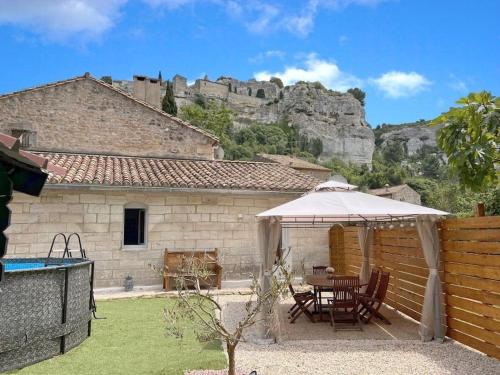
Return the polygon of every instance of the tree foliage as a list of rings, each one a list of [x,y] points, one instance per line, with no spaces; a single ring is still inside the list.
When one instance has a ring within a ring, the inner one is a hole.
[[[173,86],[171,82],[167,80],[166,85],[166,91],[165,95],[162,100],[162,109],[163,111],[172,115],[175,116],[177,115],[177,107],[173,90]]]
[[[472,93],[456,102],[460,106],[451,108],[448,112],[442,114],[432,121],[432,125],[443,124],[443,128],[438,132],[438,145],[446,153],[451,170],[458,178],[460,184],[474,191],[484,191],[487,187],[498,185],[498,173],[496,167],[500,161],[500,98],[495,97],[488,92],[483,91],[478,93]]]
[[[271,77],[270,82],[273,83],[275,83],[281,90],[284,86],[284,85],[281,79],[277,77]]]
[[[101,78],[101,82],[102,81],[110,85],[112,85],[112,77],[110,76],[102,76]]]
[[[358,88],[350,88],[352,89],[348,89],[347,92],[354,96],[361,104],[363,106],[365,105],[365,101],[366,93],[360,89]]]

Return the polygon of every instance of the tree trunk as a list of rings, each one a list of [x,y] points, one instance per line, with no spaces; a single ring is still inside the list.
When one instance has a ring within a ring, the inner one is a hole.
[[[481,217],[485,216],[485,207],[484,203],[480,202],[476,204],[475,211],[475,216],[477,217]]]
[[[236,345],[228,343],[227,344],[227,349],[229,365],[228,366],[228,375],[236,375],[235,368],[235,353]]]

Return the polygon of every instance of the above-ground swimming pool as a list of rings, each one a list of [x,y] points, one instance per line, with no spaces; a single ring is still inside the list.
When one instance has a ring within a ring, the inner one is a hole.
[[[1,259],[5,267],[5,273],[0,284],[0,372],[25,366],[65,352],[77,346],[89,336],[91,331],[91,318],[93,306],[92,292],[93,286],[93,262],[87,259],[75,258],[58,259],[34,258],[25,258],[21,259]]]

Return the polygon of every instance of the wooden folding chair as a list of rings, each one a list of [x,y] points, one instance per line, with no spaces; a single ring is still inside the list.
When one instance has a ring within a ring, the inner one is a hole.
[[[335,331],[339,328],[335,323],[352,323],[352,326],[342,326],[342,329],[350,329],[362,330],[358,314],[358,293],[360,285],[359,277],[355,276],[337,276],[332,279],[333,298],[328,298],[328,306],[330,314],[330,322]]]
[[[373,297],[365,296],[360,297],[359,301],[361,305],[360,316],[361,320],[365,323],[369,323],[373,316],[378,318],[388,324],[391,324],[389,320],[382,315],[379,310],[383,303],[385,298],[389,283],[390,277],[390,273],[382,272],[378,286],[374,296]]]
[[[304,314],[315,324],[315,319],[313,314],[309,311],[309,307],[316,301],[314,294],[310,292],[305,292],[299,293],[295,292],[291,284],[289,284],[289,289],[295,302],[295,303],[289,311],[290,317],[289,315],[290,323],[294,323],[297,318],[301,315]]]
[[[369,283],[361,284],[360,283],[360,287],[362,287],[366,286],[366,290],[362,293],[358,293],[359,297],[373,297],[376,289],[380,272],[378,269],[372,269],[370,278],[368,282]]]

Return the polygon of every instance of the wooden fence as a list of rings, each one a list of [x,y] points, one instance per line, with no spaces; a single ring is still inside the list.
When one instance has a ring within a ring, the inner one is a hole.
[[[448,219],[441,222],[440,233],[442,248],[440,271],[440,277],[443,282],[447,335],[452,338],[494,357],[500,359],[500,216],[462,219]],[[429,271],[423,255],[418,235],[414,227],[397,227],[393,229],[375,229],[373,252],[370,256],[371,266],[380,268],[391,273],[390,282],[386,300],[389,305],[415,319],[420,321],[426,283]],[[330,261],[335,268],[348,274],[359,274],[362,259],[358,241],[356,227],[346,227],[342,230],[336,227],[330,231]]]

